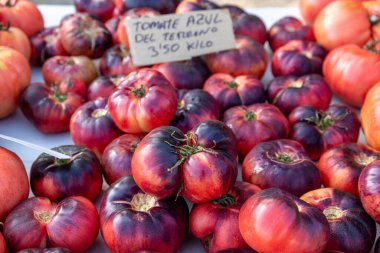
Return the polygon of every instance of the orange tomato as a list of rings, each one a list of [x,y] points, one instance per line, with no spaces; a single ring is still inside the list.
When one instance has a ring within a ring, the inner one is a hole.
[[[314,24],[314,29],[316,40],[326,48],[326,49],[331,50],[337,47],[348,44],[354,44],[362,46],[372,38],[372,25],[369,18],[370,13],[363,5],[362,3],[351,0],[346,0],[342,1],[333,2],[326,6],[318,15]]]
[[[18,51],[24,55],[27,60],[29,60],[31,52],[31,48],[30,43],[28,38],[24,32],[18,28],[14,27],[7,27],[0,23],[0,46],[6,46],[14,49]]]
[[[372,147],[380,151],[380,82],[374,86],[370,89],[365,99],[363,106],[361,110],[361,120],[364,133],[367,143]]]
[[[17,110],[18,102],[19,98],[22,92],[27,86],[30,82],[31,76],[31,70],[28,62],[24,56],[16,50],[6,47],[0,46],[0,113],[0,119],[10,115],[12,113]]]
[[[322,11],[322,9],[332,2],[337,1],[335,0],[300,0],[299,2],[299,6],[301,14],[301,15],[305,21],[308,25],[313,25],[315,20],[320,12]],[[366,0],[354,0],[360,2],[364,1]],[[371,2],[373,1],[369,1],[367,2]]]
[[[326,6],[330,3],[334,1],[335,0],[300,0],[299,2],[299,6],[301,14],[306,23],[306,24],[311,25],[313,24],[319,12]]]
[[[363,103],[365,97],[369,89],[375,84],[380,81],[380,54],[376,52],[376,45],[373,45],[372,51],[364,49],[356,45],[347,45],[335,49],[328,54],[323,65],[323,74],[331,89],[343,100],[348,104],[360,107]]]
[[[30,37],[36,34],[44,28],[44,22],[43,17],[41,13],[37,7],[36,4],[31,1],[27,0],[0,0],[0,22],[6,24],[10,23],[14,26],[19,28],[24,31],[27,36]]]

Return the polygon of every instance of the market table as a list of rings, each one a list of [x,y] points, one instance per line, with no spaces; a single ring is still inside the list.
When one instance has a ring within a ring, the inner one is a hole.
[[[19,110],[15,114],[5,119],[0,120],[0,134],[4,134],[37,144],[45,147],[50,148],[66,144],[73,144],[69,133],[46,135],[41,133],[30,123],[26,119]],[[268,28],[277,20],[284,16],[292,15],[291,16],[299,17],[298,8],[261,8],[259,9],[249,9],[248,12],[255,14],[263,19]],[[58,25],[63,16],[74,12],[74,7],[65,5],[38,5],[44,17],[46,27]],[[31,165],[40,153],[22,146],[0,139],[0,146],[7,148],[18,154],[24,163],[29,175]],[[190,235],[189,235],[183,247],[180,252],[203,252],[203,248],[198,240]],[[95,243],[88,251],[92,253],[109,252],[107,248],[106,249],[100,234]],[[33,68],[32,82],[43,81],[39,68]],[[269,67],[262,81],[265,85],[272,77],[270,69]],[[360,142],[365,142],[363,134],[361,131],[360,138]],[[108,185],[104,184],[102,189],[106,189]],[[334,99],[332,103],[339,101]],[[267,46],[267,51],[270,52],[270,51]]]

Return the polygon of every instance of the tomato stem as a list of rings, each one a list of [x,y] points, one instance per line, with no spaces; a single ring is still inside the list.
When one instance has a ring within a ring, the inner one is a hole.
[[[284,163],[289,163],[293,162],[293,158],[289,155],[285,153],[278,153],[276,154],[274,159],[277,161]]]
[[[244,116],[245,121],[250,121],[255,120],[257,119],[257,115],[252,111],[251,110],[247,110]]]
[[[6,7],[13,7],[15,4],[16,6],[16,4],[18,0],[7,0],[5,4]]]
[[[233,89],[237,89],[238,85],[235,81],[228,81],[224,83],[230,88]]]
[[[10,22],[6,23],[8,24],[6,25],[2,22],[0,22],[0,31],[9,31],[9,30],[11,26]]]
[[[134,96],[138,98],[142,98],[145,95],[146,91],[144,87],[142,86],[139,88],[134,89],[131,91]]]
[[[217,152],[212,149],[212,146],[211,148],[207,148],[201,145],[197,144],[197,137],[193,135],[187,134],[184,139],[178,139],[173,135],[177,132],[172,132],[171,136],[178,141],[182,141],[187,143],[180,145],[176,145],[167,141],[164,142],[177,150],[174,152],[179,155],[180,159],[178,159],[176,163],[171,167],[167,169],[170,173],[171,172],[176,168],[178,167],[187,160],[190,156],[199,152],[205,152],[210,154],[217,155]],[[216,145],[215,142],[214,140],[214,145]]]
[[[53,84],[52,89],[54,93],[52,97],[53,99],[59,103],[64,103],[62,102],[66,101],[67,97],[67,92],[61,94],[59,90],[59,89],[58,85],[54,85]]]
[[[224,196],[220,197],[220,198],[213,201],[214,204],[220,205],[224,207],[227,207],[232,205],[236,202],[235,201],[234,197],[230,194],[225,194]]]
[[[375,53],[380,54],[380,49],[377,49],[378,44],[380,44],[380,40],[371,40],[373,41],[369,41],[365,46],[364,44],[364,49],[365,49],[371,52]]]

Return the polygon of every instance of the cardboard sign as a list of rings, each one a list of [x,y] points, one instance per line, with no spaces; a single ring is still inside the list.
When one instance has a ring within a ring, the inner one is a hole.
[[[127,32],[133,61],[136,66],[152,65],[152,64],[175,61],[186,60],[191,58],[209,53],[235,48],[236,45],[233,30],[232,21],[228,10],[208,10],[206,11],[198,11],[182,14],[172,14],[146,18],[133,19],[126,21]]]

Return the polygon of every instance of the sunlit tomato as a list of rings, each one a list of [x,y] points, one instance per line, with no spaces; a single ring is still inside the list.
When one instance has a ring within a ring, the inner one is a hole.
[[[330,52],[326,58],[323,67],[323,73],[326,80],[335,94],[336,94],[347,103],[356,106],[361,106],[368,91],[375,84],[380,81],[380,55],[378,51],[376,51],[376,47],[380,46],[380,42],[370,44],[368,50],[362,49],[361,47],[354,45],[348,45],[340,47]]]
[[[44,28],[44,22],[43,17],[36,4],[31,1],[27,0],[0,0],[0,21],[6,24],[10,23],[14,26],[19,28],[24,31],[26,35],[30,37],[30,36],[34,35],[40,31]]]
[[[372,24],[369,11],[360,2],[351,0],[345,1],[336,1],[326,6],[318,15],[314,24],[314,30],[317,41],[327,49],[331,50],[340,46],[348,44],[354,44],[362,46],[372,38],[374,34],[373,33]]]
[[[365,99],[360,115],[364,133],[366,138],[367,143],[372,147],[380,151],[380,82],[370,89]]]
[[[4,24],[0,23],[0,46],[6,46],[14,49],[18,51],[23,54],[25,58],[29,60],[31,52],[31,48],[28,37],[26,35],[21,29],[15,27],[5,26]]]
[[[255,194],[245,202],[240,211],[239,218],[239,227],[242,235],[248,245],[259,252],[272,253],[277,253],[281,252],[285,253],[322,253],[329,239],[330,233],[329,225],[327,219],[319,209],[301,200],[288,192],[275,188],[271,188]]]
[[[323,153],[319,161],[318,166],[321,176],[323,185],[326,187],[330,187],[355,194],[355,195],[359,195],[358,188],[358,179],[364,167],[376,160],[380,160],[380,153],[375,152],[374,150],[361,143],[348,143],[330,149]]]

